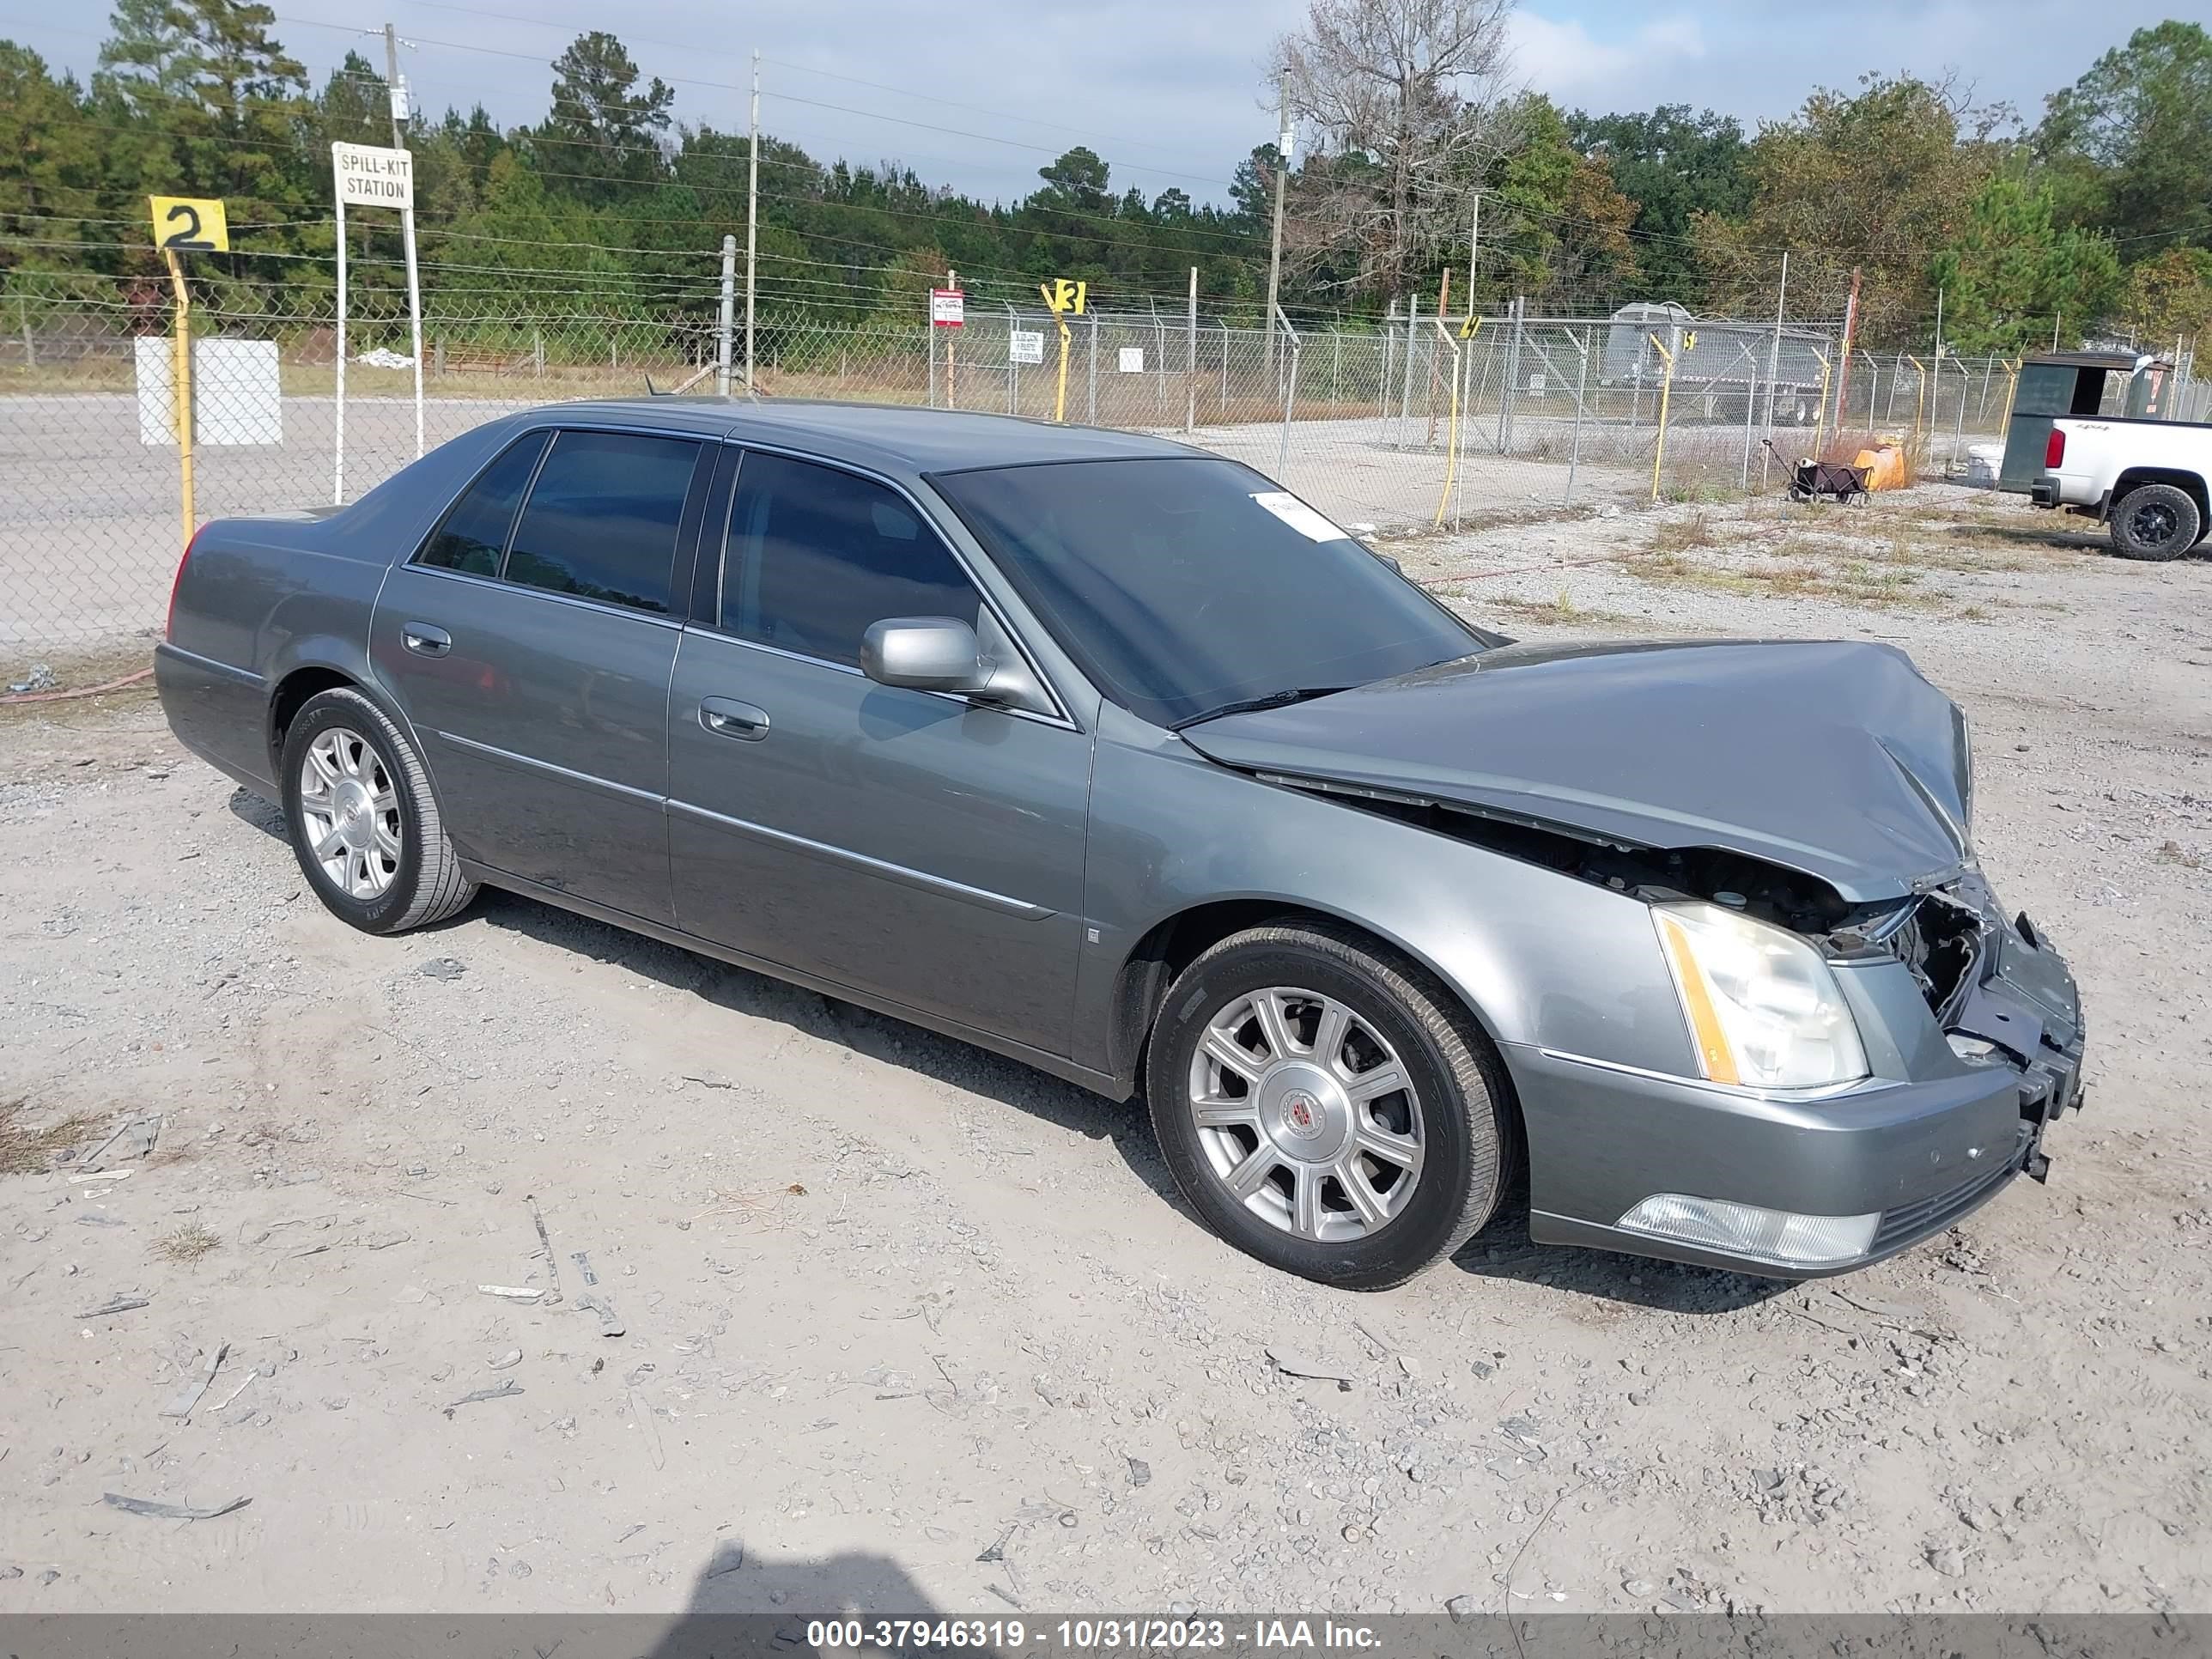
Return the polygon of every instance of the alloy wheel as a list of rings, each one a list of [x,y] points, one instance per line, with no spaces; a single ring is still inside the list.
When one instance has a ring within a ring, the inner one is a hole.
[[[1423,1162],[1422,1103],[1401,1057],[1372,1024],[1344,1002],[1310,990],[1277,986],[1240,995],[1210,1018],[1191,1062],[1187,1100],[1212,1175],[1243,1207],[1284,1231],[1315,1242],[1334,1243],[1366,1237],[1402,1213],[1418,1185]]]
[[[307,750],[300,770],[300,802],[305,839],[313,859],[338,890],[358,901],[377,898],[390,887],[398,871],[403,846],[403,832],[397,793],[383,760],[362,736],[349,728],[334,726],[317,734]]]

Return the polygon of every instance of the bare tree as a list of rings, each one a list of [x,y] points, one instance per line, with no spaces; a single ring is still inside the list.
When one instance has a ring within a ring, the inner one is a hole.
[[[1399,298],[1437,252],[1463,242],[1470,197],[1483,160],[1507,144],[1510,0],[1310,0],[1307,27],[1277,42],[1274,56],[1285,81],[1289,109],[1320,137],[1314,161],[1301,176],[1298,222],[1285,237],[1292,257],[1309,269],[1332,268],[1339,280]]]

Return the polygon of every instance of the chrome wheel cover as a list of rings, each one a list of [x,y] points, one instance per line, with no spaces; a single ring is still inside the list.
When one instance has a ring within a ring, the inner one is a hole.
[[[1208,1167],[1232,1199],[1279,1230],[1313,1242],[1340,1243],[1370,1237],[1404,1212],[1418,1185],[1425,1146],[1421,1103],[1401,1059],[1375,1027],[1346,1004],[1312,990],[1276,986],[1238,996],[1209,1018],[1190,1066],[1187,1099]]]
[[[398,872],[403,848],[401,820],[394,783],[377,751],[355,730],[334,726],[315,735],[302,760],[299,780],[302,833],[311,857],[337,890],[356,900],[373,900],[388,890]]]

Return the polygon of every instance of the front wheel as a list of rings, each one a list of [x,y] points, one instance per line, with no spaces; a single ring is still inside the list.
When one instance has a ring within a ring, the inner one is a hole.
[[[374,702],[356,690],[343,687],[318,694],[302,707],[286,732],[281,774],[289,834],[301,870],[326,908],[349,925],[370,933],[395,934],[447,918],[465,907],[476,892],[446,835],[427,773],[404,734]]]
[[[1236,934],[1201,954],[1170,988],[1152,1035],[1146,1077],[1151,1114],[1164,1155],[1184,1195],[1222,1237],[1269,1265],[1345,1289],[1378,1290],[1404,1282],[1473,1236],[1494,1212],[1510,1167],[1510,1117],[1505,1079],[1487,1039],[1434,979],[1350,932],[1293,918]]]
[[[2138,486],[2122,497],[2112,511],[2110,528],[2114,547],[2124,557],[2163,562],[2181,556],[2197,544],[2203,532],[2203,517],[2190,493],[2172,484],[2151,483]]]

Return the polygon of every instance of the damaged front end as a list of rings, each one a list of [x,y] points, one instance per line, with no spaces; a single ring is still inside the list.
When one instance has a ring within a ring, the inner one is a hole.
[[[1942,1040],[1917,1042],[1900,1030],[1889,1033],[1898,1051],[1938,1057],[1923,1063],[1949,1074],[2002,1073],[2017,1100],[2017,1121],[2007,1139],[1978,1134],[1957,1179],[1929,1188],[1921,1182],[1881,1203],[1864,1259],[1888,1253],[1954,1223],[2018,1172],[2045,1178],[2045,1128],[2069,1106],[2079,1107],[2083,1030],[2078,990],[2065,963],[2024,914],[2008,920],[1974,865],[1901,896],[1854,903],[1815,876],[1718,848],[1656,848],[1624,844],[1566,825],[1505,817],[1487,808],[1306,776],[1261,773],[1263,781],[1337,798],[1342,804],[1542,866],[1654,906],[1710,905],[1796,936],[1841,975],[1856,968],[1907,973]],[[1870,1088],[1929,1080],[1923,1074],[1868,1081]],[[1551,1229],[1566,1243],[1599,1239]]]
[[[2024,1171],[2040,1182],[2047,1176],[2048,1161],[2040,1146],[2044,1127],[2069,1107],[2080,1108],[2083,1027],[2079,994],[2071,971],[2023,911],[2008,921],[1980,873],[1970,871],[1954,882],[1922,896],[1904,907],[1892,944],[1920,986],[1953,1053],[1971,1066],[2007,1066],[2020,1073]]]

